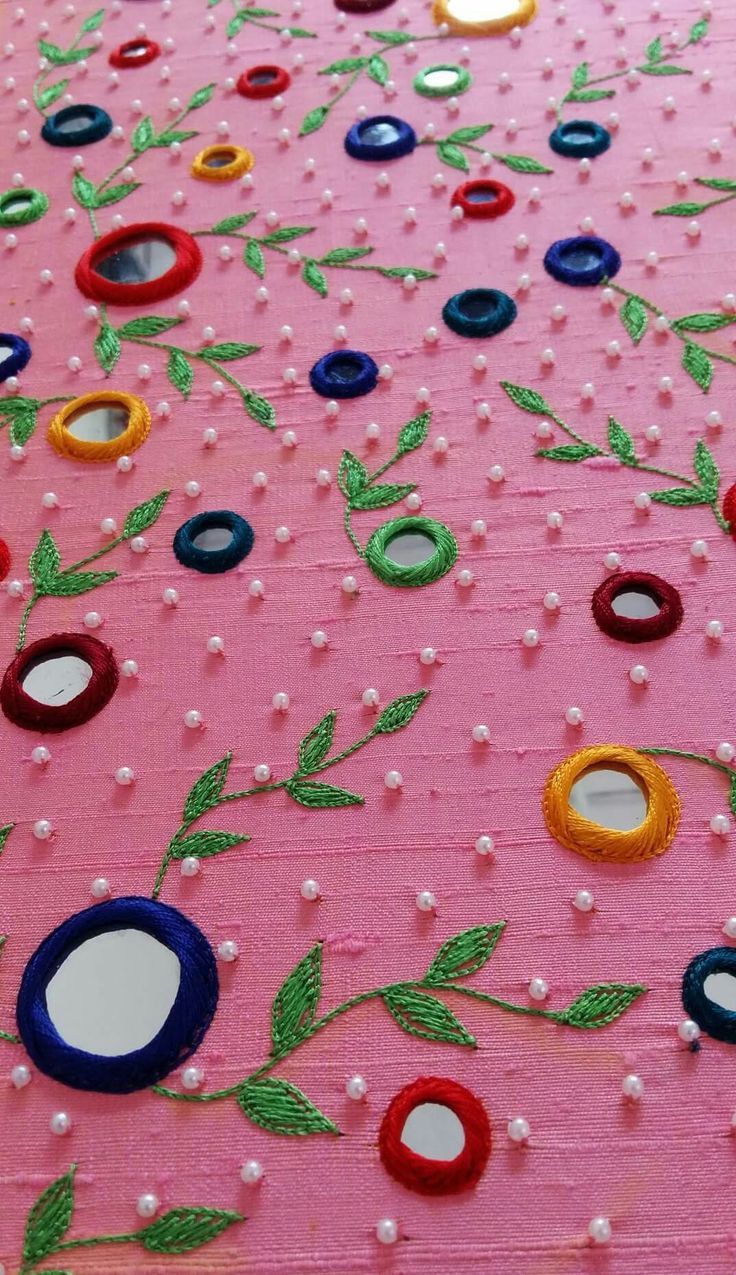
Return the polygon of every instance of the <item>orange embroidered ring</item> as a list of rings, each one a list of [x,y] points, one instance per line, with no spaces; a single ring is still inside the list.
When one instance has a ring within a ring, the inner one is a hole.
[[[252,169],[255,162],[252,152],[247,149],[228,144],[214,144],[204,149],[197,154],[192,162],[191,173],[196,179],[215,181],[228,181],[238,178]]]
[[[434,0],[432,16],[436,25],[446,24],[452,33],[471,36],[502,35],[517,26],[526,26],[537,14],[537,0],[486,0],[485,6],[477,0]],[[488,16],[483,16],[484,6]]]
[[[145,441],[150,431],[151,417],[148,405],[141,399],[122,391],[100,390],[81,396],[64,405],[50,422],[47,437],[54,450],[63,457],[86,462],[106,462],[113,461],[138,449]],[[77,431],[71,428],[78,423]],[[118,431],[110,436],[112,429]]]

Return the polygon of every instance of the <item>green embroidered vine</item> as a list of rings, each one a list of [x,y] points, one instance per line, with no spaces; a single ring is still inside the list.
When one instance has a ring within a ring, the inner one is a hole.
[[[37,426],[40,408],[52,404],[71,402],[71,396],[55,396],[41,400],[31,397],[11,394],[0,399],[0,430],[7,428],[11,445],[23,446],[32,436]]]
[[[368,247],[338,247],[317,258],[299,252],[298,260],[291,258],[295,250],[284,246],[318,229],[313,226],[290,226],[278,228],[262,237],[237,233],[258,215],[257,210],[230,216],[220,221],[210,229],[192,232],[195,237],[221,236],[236,239],[243,243],[242,259],[245,265],[260,279],[265,278],[267,253],[272,252],[289,257],[293,264],[301,264],[301,279],[324,299],[329,295],[329,285],[323,267],[335,267],[351,270],[372,272],[391,279],[401,279],[412,276],[418,281],[437,278],[436,272],[412,267],[389,267],[356,263],[361,259],[371,255],[375,249]]]
[[[661,748],[653,747],[649,748],[641,747],[637,751],[650,756],[666,756],[699,762],[726,775],[729,781],[729,807],[732,813],[736,816],[736,773],[733,768],[703,754],[669,748]]]
[[[557,119],[561,123],[565,105],[569,103],[590,103],[614,97],[616,89],[600,89],[595,86],[625,77],[632,71],[651,76],[692,75],[692,70],[675,64],[673,60],[680,57],[689,47],[701,41],[709,31],[709,19],[700,19],[691,28],[687,39],[666,54],[669,61],[665,60],[662,37],[658,36],[647,45],[642,62],[632,64],[608,74],[590,78],[590,68],[587,62],[580,63],[572,72],[570,88],[560,101],[557,110]]]
[[[482,154],[486,153],[486,148],[473,144],[494,128],[493,123],[459,127],[443,139],[426,136],[420,140],[419,145],[435,145],[438,159],[449,166],[464,172],[470,172],[470,166],[464,150]],[[550,174],[553,170],[531,157],[516,154],[488,152],[494,160],[519,173]]]
[[[288,25],[273,25],[263,21],[264,18],[281,16],[278,11],[272,9],[259,7],[240,7],[237,0],[232,0],[235,15],[229,20],[226,29],[227,38],[232,40],[246,23],[258,28],[279,33],[286,31],[294,38],[317,38],[315,32],[299,27]],[[215,7],[219,4],[221,0],[207,0],[207,9]]]
[[[171,861],[187,858],[210,858],[251,839],[247,835],[208,830],[189,831],[192,825],[207,811],[225,803],[283,789],[295,801],[304,807],[323,809],[365,804],[362,796],[330,784],[315,782],[313,778],[357,752],[379,735],[394,733],[410,723],[428,694],[426,689],[396,698],[381,711],[369,732],[339,753],[329,756],[333,741],[337,713],[333,710],[324,715],[300,742],[296,769],[287,779],[257,785],[250,789],[223,794],[232,756],[231,752],[199,776],[184,802],[182,822],[166,848],[157,874],[152,893],[154,900],[159,897]]]
[[[271,1011],[271,1049],[267,1059],[236,1084],[219,1090],[202,1093],[183,1092],[156,1085],[153,1091],[172,1100],[204,1103],[233,1097],[247,1118],[269,1132],[286,1135],[340,1134],[337,1125],[291,1082],[269,1075],[281,1062],[328,1025],[357,1006],[375,1000],[380,1002],[403,1031],[424,1040],[476,1049],[477,1041],[437,993],[457,994],[522,1016],[540,1018],[579,1029],[598,1029],[616,1020],[647,988],[638,984],[599,984],[586,989],[564,1009],[552,1010],[512,1003],[491,994],[457,983],[480,970],[491,957],[507,923],[478,925],[444,941],[421,979],[387,984],[356,995],[317,1018],[322,982],[322,946],[319,942],[301,959],[276,992]]]
[[[93,553],[62,569],[60,552],[51,533],[44,529],[29,559],[29,571],[34,590],[25,607],[20,624],[16,650],[21,651],[25,645],[29,617],[36,604],[45,596],[64,597],[78,596],[103,585],[117,577],[117,572],[95,572],[79,570],[108,553],[118,545],[141,534],[156,523],[167,501],[170,492],[164,490],[131,510],[126,516],[121,534]]]
[[[667,321],[669,330],[684,343],[681,362],[683,368],[705,394],[710,389],[714,371],[712,359],[736,366],[735,357],[707,348],[692,340],[690,334],[714,332],[736,323],[736,316],[713,312],[698,312]],[[608,280],[604,280],[602,286],[607,287],[626,299],[619,310],[619,316],[624,327],[635,345],[639,343],[647,330],[650,315],[660,318],[667,318],[659,307],[642,297]]]
[[[241,1214],[228,1210],[194,1206],[174,1208],[134,1232],[103,1235],[77,1239],[64,1239],[71,1225],[74,1210],[76,1165],[72,1164],[69,1170],[54,1181],[42,1192],[28,1214],[24,1232],[22,1258],[19,1275],[28,1275],[39,1270],[39,1264],[60,1255],[105,1244],[139,1244],[147,1254],[178,1255],[195,1251],[216,1238],[232,1225],[245,1220]],[[39,1275],[73,1275],[66,1264],[64,1270],[43,1267]]]
[[[726,193],[719,198],[713,199],[706,203],[684,202],[672,204],[655,210],[653,215],[658,216],[670,215],[684,217],[695,217],[714,207],[731,201],[736,198],[736,179],[722,178],[707,178],[695,177],[695,183],[701,186]]]
[[[538,449],[536,455],[550,460],[569,463],[578,463],[594,457],[606,457],[616,459],[625,467],[675,480],[682,486],[650,492],[651,501],[676,507],[708,506],[722,531],[730,534],[730,525],[721,512],[718,504],[720,479],[719,469],[707,445],[701,440],[696,441],[693,462],[694,478],[644,462],[637,457],[633,438],[614,417],[608,417],[608,449],[587,440],[560,418],[542,396],[535,390],[502,381],[501,386],[514,404],[531,414],[550,418],[574,443]]]
[[[12,822],[0,828],[0,857],[2,854],[7,840],[15,825]],[[16,1034],[0,1030],[0,1042],[15,1044],[20,1044],[20,1037]],[[0,957],[1,957],[7,938],[5,934],[0,934]]]
[[[64,94],[70,83],[69,79],[65,78],[50,85],[45,83],[54,68],[77,64],[97,52],[99,46],[95,44],[80,48],[80,42],[84,35],[94,32],[102,26],[105,16],[105,9],[99,9],[83,21],[76,37],[69,47],[65,49],[43,38],[38,39],[38,52],[47,64],[39,72],[33,84],[32,93],[33,102],[40,114],[46,118],[47,108],[51,106]]]

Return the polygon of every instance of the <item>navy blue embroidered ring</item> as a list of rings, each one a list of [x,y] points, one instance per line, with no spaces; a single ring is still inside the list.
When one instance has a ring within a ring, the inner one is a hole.
[[[314,364],[309,374],[311,386],[321,396],[330,399],[344,399],[362,396],[375,389],[378,377],[378,366],[370,356],[360,351],[348,350],[340,350],[325,355]]]
[[[417,138],[413,128],[406,122],[392,115],[380,115],[366,118],[353,125],[345,137],[344,146],[348,154],[356,159],[370,161],[382,161],[402,156],[411,153],[417,144]]]
[[[608,150],[611,144],[611,138],[609,132],[596,122],[587,120],[572,120],[558,125],[548,138],[552,150],[563,156],[573,158],[592,158]]]
[[[235,567],[251,552],[254,542],[254,531],[250,524],[237,513],[227,510],[204,511],[192,517],[177,530],[173,543],[174,554],[182,565],[206,574],[222,573]]]
[[[75,147],[92,143],[104,138],[110,133],[113,126],[112,119],[105,110],[90,104],[74,104],[61,110],[46,118],[41,131],[44,140],[57,147]]]
[[[559,281],[572,286],[593,286],[617,274],[621,266],[621,256],[613,246],[601,238],[585,235],[565,239],[554,242],[547,251],[544,258],[544,266],[548,273]]]
[[[0,383],[15,375],[28,364],[32,353],[30,345],[22,337],[12,334],[0,333]]]
[[[715,989],[711,988],[710,995],[706,990],[706,982],[712,975],[725,974],[736,980],[736,948],[720,947],[707,950],[694,957],[684,972],[682,986],[682,1001],[687,1014],[704,1031],[713,1038],[730,1043],[736,1043],[736,1012],[726,1007],[713,998]]]
[[[199,929],[182,913],[168,905],[133,895],[93,906],[70,917],[44,939],[25,967],[17,1002],[17,1026],[27,1053],[41,1072],[72,1088],[111,1093],[128,1093],[143,1089],[161,1080],[195,1051],[206,1034],[218,1005],[219,985],[215,958],[210,944]],[[180,977],[175,999],[161,1028],[148,1043],[125,1054],[108,1056],[91,1053],[67,1043],[57,1032],[48,1009],[46,993],[48,985],[67,959],[84,943],[102,934],[133,929],[144,932],[174,953],[180,964]]]
[[[465,337],[488,337],[502,331],[513,323],[517,315],[517,306],[512,298],[500,290],[484,288],[474,288],[455,294],[445,303],[442,312],[443,321],[451,330]]]

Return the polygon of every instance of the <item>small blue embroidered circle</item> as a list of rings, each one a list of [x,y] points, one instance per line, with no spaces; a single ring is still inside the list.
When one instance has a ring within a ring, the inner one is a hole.
[[[180,564],[206,574],[222,573],[235,567],[251,552],[254,541],[254,531],[250,524],[237,513],[228,510],[204,511],[192,517],[177,530],[173,543],[174,552]]]
[[[12,334],[0,333],[0,382],[3,382],[20,371],[28,364],[32,353],[30,345],[22,337]]]
[[[608,131],[594,121],[582,120],[572,120],[558,125],[548,138],[551,149],[562,156],[573,158],[592,158],[608,150],[611,144],[611,137]]]
[[[684,972],[682,986],[682,1001],[687,1014],[711,1037],[730,1043],[736,1043],[736,1012],[720,1004],[705,991],[705,984],[711,975],[726,974],[736,979],[736,948],[719,947],[707,950],[694,957]]]
[[[89,104],[74,104],[61,110],[46,118],[41,131],[42,137],[52,145],[62,147],[75,147],[92,143],[105,137],[110,133],[113,126],[112,119],[102,108]]]
[[[92,906],[68,919],[44,939],[25,967],[17,1002],[17,1028],[28,1054],[41,1072],[72,1088],[111,1093],[127,1093],[146,1088],[165,1077],[197,1049],[205,1035],[216,1010],[219,986],[215,956],[209,943],[200,930],[178,910],[150,899],[131,896]],[[133,929],[146,933],[174,953],[180,964],[179,988],[167,1018],[151,1041],[127,1054],[109,1056],[94,1054],[68,1044],[57,1032],[47,1007],[46,988],[67,958],[87,941],[105,933]]]
[[[592,236],[578,236],[557,241],[550,246],[544,257],[544,265],[547,272],[559,281],[572,286],[591,286],[599,284],[606,278],[616,276],[621,266],[621,258],[617,250],[605,240]]]
[[[510,326],[517,316],[517,306],[513,299],[502,291],[485,288],[474,288],[455,294],[445,304],[442,311],[443,320],[449,328],[460,335],[467,337],[482,337],[491,336],[502,331]]]
[[[370,161],[382,161],[412,153],[417,143],[417,137],[412,127],[404,121],[392,115],[378,115],[361,120],[351,127],[345,138],[344,144],[346,152],[356,159]]]
[[[360,351],[342,350],[327,354],[317,361],[310,371],[310,383],[317,394],[329,399],[344,399],[362,396],[369,393],[376,387],[378,376],[378,366],[370,356]]]

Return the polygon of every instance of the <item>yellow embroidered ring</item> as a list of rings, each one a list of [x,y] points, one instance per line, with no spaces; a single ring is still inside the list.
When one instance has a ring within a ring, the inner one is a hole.
[[[122,391],[104,390],[83,395],[66,404],[51,420],[48,431],[48,440],[59,455],[85,462],[106,462],[113,461],[138,449],[145,441],[150,430],[151,418],[149,408],[143,400]]]
[[[196,155],[191,166],[191,173],[196,179],[215,181],[227,181],[235,179],[250,171],[254,167],[255,159],[251,151],[231,144],[215,144],[205,148]]]
[[[436,25],[446,24],[453,33],[470,36],[501,35],[518,26],[526,26],[537,14],[537,0],[434,0],[432,16]]]
[[[649,757],[631,747],[610,744],[583,748],[570,755],[549,774],[543,791],[542,811],[549,832],[562,846],[597,862],[635,863],[662,854],[668,849],[677,831],[681,810],[679,797],[669,777],[661,767]],[[605,810],[610,822],[620,822],[617,828],[594,820],[581,813],[581,808],[589,814]],[[573,791],[577,782],[599,772],[601,782]],[[631,811],[639,807],[643,796],[646,810],[641,821],[631,826]],[[611,771],[623,778],[620,786],[612,785]]]

